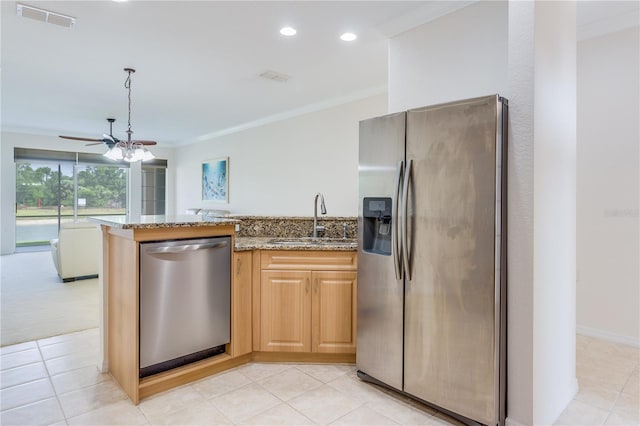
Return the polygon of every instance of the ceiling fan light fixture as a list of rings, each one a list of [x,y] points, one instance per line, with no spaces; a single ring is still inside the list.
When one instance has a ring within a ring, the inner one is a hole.
[[[127,162],[147,161],[156,158],[149,150],[145,148],[143,143],[130,139],[133,132],[131,129],[131,74],[135,72],[135,69],[129,68],[125,68],[124,71],[128,73],[128,75],[124,85],[127,90],[128,88],[128,128],[126,132],[128,136],[126,141],[117,141],[117,143],[103,155],[108,158],[117,161],[123,160]],[[110,135],[102,135],[106,138],[113,139]]]
[[[137,157],[139,156],[133,155],[136,153],[128,153],[124,156],[123,160],[126,162],[131,163],[139,161],[141,159]]]
[[[152,153],[146,148],[142,148],[141,161],[147,161],[151,160],[155,158],[155,155]]]
[[[142,159],[142,150],[141,148],[133,147],[128,147],[122,150],[123,151],[124,161],[129,163],[134,162],[141,161]]]
[[[103,155],[105,157],[111,160],[116,161],[120,161],[124,159],[123,153],[121,148],[116,146],[114,146],[106,151]]]
[[[144,146],[140,146],[134,142],[131,147],[127,147],[127,142],[121,141],[102,155],[113,161],[124,161],[128,162],[147,161],[154,159],[155,155]]]
[[[146,149],[146,145],[156,145],[157,141],[147,140],[132,140],[131,119],[131,74],[135,72],[135,69],[129,68],[124,68],[124,71],[128,73],[127,79],[125,81],[124,86],[128,91],[128,117],[127,140],[120,140],[113,136],[113,124],[116,118],[107,118],[109,125],[109,134],[103,134],[101,139],[59,135],[60,138],[66,139],[87,141],[96,143],[86,144],[89,145],[95,145],[101,143],[105,144],[110,148],[102,155],[114,161],[119,161],[123,160],[128,162],[147,161],[156,157]]]

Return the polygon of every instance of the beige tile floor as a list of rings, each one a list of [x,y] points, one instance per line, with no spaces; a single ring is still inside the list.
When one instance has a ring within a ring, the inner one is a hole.
[[[640,384],[639,380],[640,358],[640,348],[619,344],[584,336],[578,334],[576,344],[576,372],[579,384],[579,392],[557,420],[555,425],[640,425]]]
[[[99,373],[96,367],[98,331],[93,329],[85,331],[0,348],[0,424],[5,425],[133,425],[156,424],[241,425],[307,425],[324,424],[347,425],[441,425],[458,424],[455,420],[399,396],[390,394],[357,379],[353,365],[279,364],[251,363],[148,398],[135,407],[109,375]],[[577,366],[581,390],[556,423],[570,425],[639,424],[639,349],[579,336]]]

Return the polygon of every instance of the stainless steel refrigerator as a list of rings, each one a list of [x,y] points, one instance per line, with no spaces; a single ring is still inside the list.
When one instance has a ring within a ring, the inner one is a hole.
[[[466,423],[504,424],[505,415],[506,217],[506,99],[493,95],[410,110],[360,122],[359,168],[357,368],[359,378],[390,387],[457,416]]]

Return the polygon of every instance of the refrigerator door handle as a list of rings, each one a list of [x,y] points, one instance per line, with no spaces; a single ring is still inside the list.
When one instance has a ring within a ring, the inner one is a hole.
[[[403,274],[401,262],[401,256],[402,248],[399,221],[399,211],[400,187],[402,180],[404,167],[404,163],[402,160],[398,162],[396,176],[394,186],[394,191],[392,201],[393,210],[392,213],[392,247],[396,280],[403,280]]]
[[[411,179],[412,164],[414,160],[409,160],[407,163],[406,169],[404,173],[404,178],[402,200],[402,217],[401,221],[402,249],[402,256],[404,267],[404,274],[407,280],[411,280],[410,257],[410,248],[411,240],[408,235],[408,205],[409,187]]]

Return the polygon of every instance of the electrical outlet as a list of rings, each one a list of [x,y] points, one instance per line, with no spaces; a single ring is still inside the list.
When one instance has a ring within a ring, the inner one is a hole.
[[[235,232],[239,232],[240,230],[240,224],[235,224]]]

